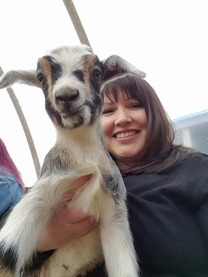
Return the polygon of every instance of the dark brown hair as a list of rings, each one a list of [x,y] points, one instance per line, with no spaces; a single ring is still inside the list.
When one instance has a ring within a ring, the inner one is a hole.
[[[129,73],[119,75],[115,76],[110,80],[108,80],[102,88],[102,95],[106,95],[111,99],[117,101],[118,93],[124,92],[127,96],[127,97],[136,99],[141,103],[145,110],[147,118],[147,138],[144,147],[137,160],[134,166],[123,171],[122,174],[146,172],[147,173],[160,173],[168,171],[189,155],[193,150],[180,145],[174,144],[174,130],[173,125],[165,111],[157,95],[154,90],[146,80],[140,78],[136,75]]]
[[[9,154],[5,145],[2,139],[0,139],[0,167],[3,172],[7,172],[12,174],[16,179],[18,183],[24,187],[24,183],[22,179],[21,175],[14,162]]]

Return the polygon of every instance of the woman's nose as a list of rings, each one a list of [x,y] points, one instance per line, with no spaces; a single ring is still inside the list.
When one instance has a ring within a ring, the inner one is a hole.
[[[123,125],[129,123],[133,122],[132,121],[132,119],[129,113],[124,109],[119,109],[117,112],[117,113],[115,121],[115,125]]]

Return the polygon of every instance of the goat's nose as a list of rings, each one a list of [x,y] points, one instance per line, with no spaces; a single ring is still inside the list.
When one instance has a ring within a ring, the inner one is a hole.
[[[71,101],[73,101],[77,99],[79,95],[79,91],[77,90],[67,90],[67,92],[63,92],[59,95],[56,95],[56,101],[59,102],[63,103],[67,103]]]

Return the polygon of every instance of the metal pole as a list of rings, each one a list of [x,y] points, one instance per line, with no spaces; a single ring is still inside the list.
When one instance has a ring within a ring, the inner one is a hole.
[[[75,29],[81,43],[90,46],[92,48],[86,34],[82,24],[75,7],[72,0],[63,0],[64,3],[68,13],[70,17]]]

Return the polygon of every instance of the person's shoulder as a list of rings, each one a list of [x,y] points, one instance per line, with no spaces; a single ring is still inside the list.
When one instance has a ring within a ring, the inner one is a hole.
[[[186,159],[184,159],[181,163],[185,165],[190,165],[198,167],[198,166],[202,167],[200,166],[206,166],[204,167],[208,166],[208,155],[204,153],[200,152],[193,152],[188,155]]]
[[[175,173],[183,179],[187,181],[187,183],[192,183],[207,182],[208,178],[208,155],[204,153],[198,152],[194,152],[192,153],[191,153],[183,160],[180,163],[175,169]]]
[[[16,198],[18,198],[22,196],[24,192],[23,187],[19,183],[13,174],[10,173],[5,171],[0,171],[0,183],[1,195],[3,191],[4,191],[10,194],[16,202]]]
[[[187,159],[182,162],[183,166],[181,167],[180,174],[181,178],[186,185],[186,192],[190,197],[190,202],[193,208],[194,207],[199,207],[204,201],[207,196],[208,190],[208,156],[207,154],[198,152],[199,153],[194,153],[190,155]]]
[[[15,183],[17,182],[15,176],[12,174],[6,171],[0,170],[0,183],[3,183],[1,182],[6,183],[4,182],[9,183]]]

